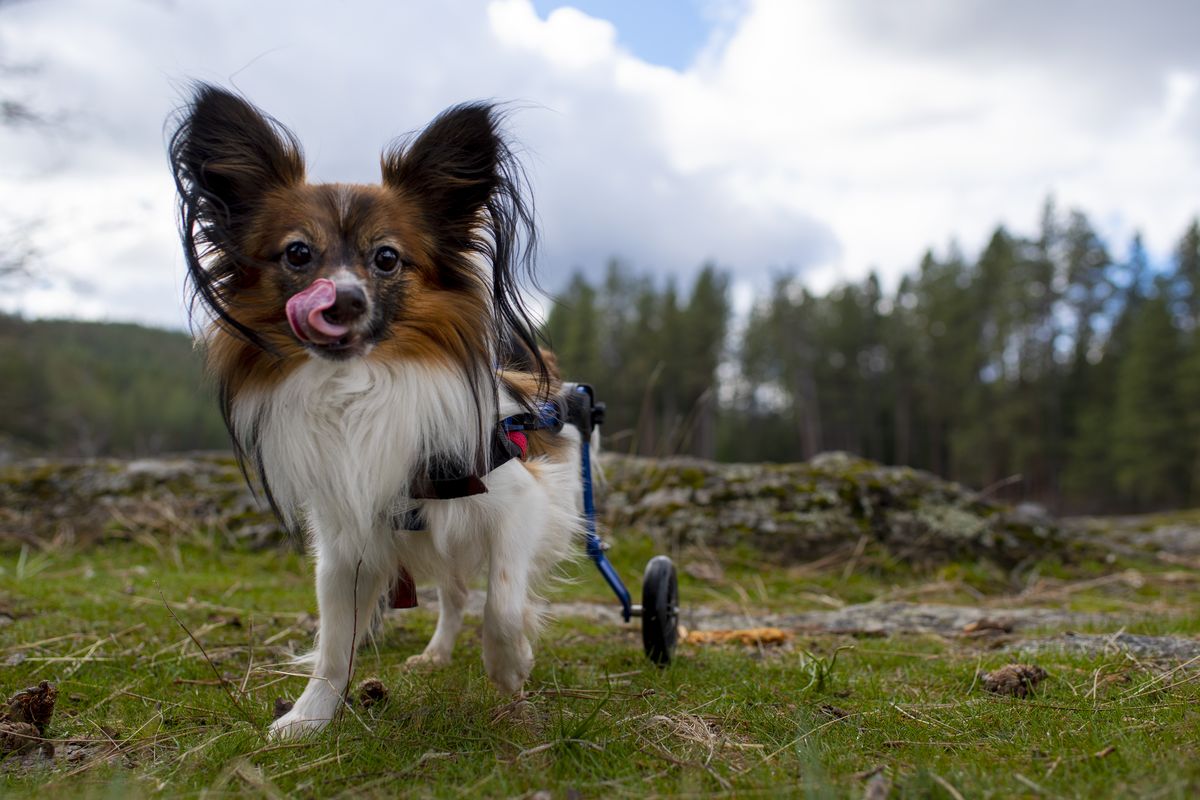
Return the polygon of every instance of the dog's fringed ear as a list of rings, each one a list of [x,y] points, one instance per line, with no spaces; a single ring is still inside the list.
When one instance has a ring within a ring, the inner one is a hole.
[[[392,146],[382,155],[383,184],[404,193],[422,206],[434,226],[442,251],[462,257],[473,253],[483,256],[491,265],[490,281],[496,329],[494,333],[497,350],[509,336],[515,336],[533,354],[542,387],[549,386],[549,376],[542,358],[531,317],[521,298],[520,285],[523,279],[535,284],[533,271],[537,237],[533,206],[528,196],[525,173],[499,130],[504,116],[488,103],[469,103],[447,109],[413,140]],[[460,267],[465,270],[474,269],[464,260]]]
[[[469,236],[479,222],[479,214],[501,181],[498,168],[506,149],[498,132],[496,116],[490,104],[474,103],[452,107],[441,114],[418,136],[406,146],[402,144],[391,147],[382,156],[382,169],[384,185],[404,190],[416,199],[437,222],[443,236],[449,233],[448,247],[460,250],[470,249]]]
[[[181,122],[171,141],[171,156],[181,195],[195,202],[202,221],[236,228],[250,209],[271,189],[303,181],[305,171],[300,146],[293,135],[239,96],[207,84],[197,84],[190,104],[183,109]]]
[[[251,274],[255,264],[243,250],[243,236],[250,224],[255,209],[269,191],[303,181],[305,170],[300,146],[293,135],[242,98],[202,82],[194,87],[192,100],[181,109],[168,147],[179,198],[180,230],[192,290],[192,312],[199,300],[218,322],[237,335],[263,349],[270,349],[260,334],[234,317],[229,310],[229,295],[242,279]]]

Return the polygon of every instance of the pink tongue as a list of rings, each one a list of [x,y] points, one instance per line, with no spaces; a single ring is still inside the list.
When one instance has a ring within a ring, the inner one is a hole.
[[[323,278],[316,280],[306,289],[294,295],[287,301],[286,312],[289,323],[296,336],[303,341],[310,341],[320,344],[328,343],[337,340],[349,332],[349,327],[329,322],[324,316],[324,312],[335,305],[337,290],[333,281]]]

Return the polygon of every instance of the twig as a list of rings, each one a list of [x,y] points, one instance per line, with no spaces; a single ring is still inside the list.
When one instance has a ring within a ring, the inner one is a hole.
[[[763,757],[757,766],[766,763],[785,751],[799,744],[815,733],[852,717],[876,715],[882,713],[881,709],[859,712],[853,712],[843,717],[834,718],[813,728],[797,737]],[[746,773],[752,767],[745,767],[741,772]]]
[[[841,582],[848,581],[857,565],[858,561],[864,552],[869,540],[869,536],[863,535],[859,539],[850,558],[847,562],[841,576]]]
[[[349,694],[352,690],[352,681],[357,642],[358,587],[362,560],[361,554],[355,569],[353,589],[352,620],[352,636],[346,676],[345,688],[342,694],[342,700],[334,714],[335,722],[349,706]],[[369,730],[369,726],[359,718],[360,723]],[[358,718],[357,714],[353,715]]]
[[[1143,687],[1131,692],[1123,693],[1121,700],[1133,699],[1154,690],[1155,684],[1168,678],[1177,672],[1191,665],[1200,660],[1200,656],[1196,656],[1178,665],[1170,670],[1155,677]],[[1184,680],[1193,680],[1194,676]]]
[[[246,688],[253,669],[254,646],[253,648],[254,638],[253,618],[251,616],[248,621],[248,629],[249,653],[246,671],[239,689],[239,694],[246,695]]]
[[[998,491],[1023,480],[1023,474],[1015,474],[1009,476],[994,483],[975,493],[971,500],[977,502],[985,498]]]
[[[230,701],[246,721],[253,727],[257,728],[256,723],[240,704],[230,689],[227,682],[210,658],[202,644],[192,633],[170,606],[160,587],[159,592],[164,606],[172,617],[198,648],[218,680]]]
[[[963,736],[962,732],[950,726],[935,719],[925,719],[914,714],[893,703],[892,706],[896,711],[909,718],[922,724],[928,725],[932,724],[942,728],[956,735]]]
[[[1050,794],[1045,788],[1020,773],[1014,772],[1013,777],[1019,782],[1033,790],[1043,795]]]
[[[964,796],[951,784],[940,776],[934,773],[930,773],[933,780],[941,786],[956,800],[965,800]]]
[[[600,752],[604,750],[603,746],[597,743],[587,740],[576,738],[564,738],[555,740],[521,751],[513,760],[515,761],[550,749],[561,744],[577,744],[589,747]]]

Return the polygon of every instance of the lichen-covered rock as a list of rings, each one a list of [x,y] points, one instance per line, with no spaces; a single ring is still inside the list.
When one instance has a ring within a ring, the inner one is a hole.
[[[1055,523],[1047,517],[993,503],[964,487],[911,468],[885,466],[843,453],[825,453],[804,464],[725,464],[692,459],[650,459],[606,454],[603,463],[607,478],[606,521],[612,527],[630,526],[646,530],[672,544],[722,546],[747,544],[785,561],[812,559],[865,537],[880,543],[899,558],[920,563],[982,557],[1006,566],[1068,546]]]
[[[130,460],[108,459],[38,460],[19,462],[0,468],[0,541],[55,542],[84,542],[149,534],[156,537],[207,528],[232,539],[260,544],[279,539],[281,531],[268,508],[251,494],[232,456],[224,454],[199,454],[186,456]]]
[[[1158,554],[1170,562],[1176,556],[1190,561],[1200,555],[1200,510],[1193,509],[1135,516],[1105,517],[1078,517],[1064,520],[1063,524],[1078,536],[1104,540],[1114,550],[1119,552],[1131,548],[1135,551]]]
[[[1060,554],[1081,546],[1061,536],[1059,527],[1047,516],[994,504],[961,486],[909,468],[889,467],[841,453],[829,453],[799,464],[725,464],[692,459],[653,459],[606,455],[599,507],[608,527],[643,529],[669,545],[750,546],[782,562],[808,560],[866,539],[881,544],[897,558],[914,564],[985,558],[1006,567],[1053,551]],[[63,542],[146,535],[159,537],[197,530],[212,530],[232,541],[264,544],[285,538],[268,508],[250,493],[233,458],[221,453],[126,461],[111,459],[19,462],[0,469],[0,541]]]

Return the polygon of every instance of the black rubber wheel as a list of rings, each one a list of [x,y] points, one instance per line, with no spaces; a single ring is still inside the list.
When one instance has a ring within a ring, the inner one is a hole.
[[[648,658],[657,665],[664,666],[670,663],[678,639],[678,613],[679,607],[677,573],[672,561],[667,556],[655,556],[647,565],[643,581],[642,612],[642,628],[644,649]]]

